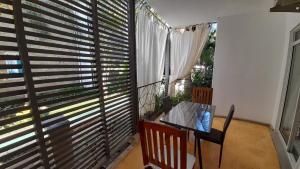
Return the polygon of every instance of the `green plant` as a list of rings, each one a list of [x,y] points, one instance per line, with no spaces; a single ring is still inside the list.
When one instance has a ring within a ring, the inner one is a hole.
[[[191,100],[191,97],[189,93],[182,93],[182,94],[180,93],[178,94],[177,95],[170,98],[171,100],[172,107],[173,106],[175,106],[179,103],[183,101],[187,101]]]
[[[163,110],[163,101],[164,95],[155,95],[155,110],[153,111],[158,112],[162,112]]]
[[[192,80],[193,78],[192,82],[193,86],[201,86],[204,79],[203,74],[199,71],[195,71]]]
[[[200,87],[211,87],[212,83],[213,70],[214,66],[214,54],[215,50],[216,34],[216,29],[212,29],[209,34],[209,36],[204,49],[203,50],[200,57],[201,58],[200,61],[201,68],[199,69],[195,69],[193,74],[192,75],[192,82],[193,86]]]

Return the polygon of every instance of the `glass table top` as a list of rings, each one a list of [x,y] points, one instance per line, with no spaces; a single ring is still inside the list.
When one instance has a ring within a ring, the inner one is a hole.
[[[174,107],[167,113],[160,118],[160,122],[176,127],[183,128],[196,131],[205,132],[210,132],[212,126],[213,118],[215,110],[215,106],[203,104],[189,102],[187,101],[183,101]]]

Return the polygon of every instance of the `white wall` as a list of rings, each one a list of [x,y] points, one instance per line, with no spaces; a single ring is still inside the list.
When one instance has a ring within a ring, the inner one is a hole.
[[[215,61],[215,68],[213,78],[213,87],[214,89],[213,104],[217,106],[216,115],[227,115],[230,104],[236,104],[236,110],[235,117],[264,123],[271,124],[275,111],[275,104],[277,104],[278,90],[280,82],[280,77],[283,57],[285,48],[286,26],[286,15],[281,13],[255,12],[257,13],[222,17],[218,21],[218,30],[216,46]]]

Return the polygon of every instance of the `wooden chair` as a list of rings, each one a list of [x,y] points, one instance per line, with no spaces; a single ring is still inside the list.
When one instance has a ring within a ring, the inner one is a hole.
[[[203,87],[194,87],[192,93],[192,102],[197,103],[206,104],[211,105],[212,104],[213,88]]]
[[[224,141],[226,133],[226,132],[233,117],[235,109],[234,105],[232,105],[229,112],[228,116],[227,116],[223,127],[223,131],[222,131],[215,129],[212,128],[210,132],[211,133],[195,132],[195,139],[197,139],[198,150],[199,162],[200,166],[202,166],[201,148],[200,139],[201,139],[215,143],[221,145],[219,159],[219,167],[220,169],[222,158],[222,153]]]
[[[139,127],[141,144],[143,157],[144,167],[146,168],[179,169],[192,169],[194,165],[195,161],[195,157],[187,153],[187,148],[186,131],[180,130],[175,128],[160,124],[141,120],[139,123]]]

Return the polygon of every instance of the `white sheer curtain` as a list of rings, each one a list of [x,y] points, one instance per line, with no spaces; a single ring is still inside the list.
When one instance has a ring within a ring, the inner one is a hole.
[[[184,31],[182,32],[178,30],[172,30],[170,35],[171,41],[171,55],[170,70],[171,68],[170,83],[174,82],[178,79],[182,79],[189,75],[193,67],[196,63],[203,49],[208,37],[209,31],[209,25],[207,24],[199,24],[201,25],[197,25],[194,31],[191,31],[192,28],[190,28],[190,31]]]
[[[138,87],[139,87],[156,82],[162,80],[163,76],[165,60],[165,51],[166,41],[168,33],[168,29],[164,26],[157,22],[156,18],[155,18],[145,10],[142,8],[138,13],[137,17],[136,30],[136,43],[137,65],[137,83]],[[153,86],[149,86],[138,89],[139,101],[139,110],[140,116],[144,116],[148,112],[153,112],[155,108],[155,97],[158,93],[157,83]]]
[[[137,78],[138,86],[142,86],[145,85],[162,80],[164,69],[165,57],[164,57],[166,41],[168,32],[168,29],[155,21],[152,15],[147,14],[146,10],[141,10],[137,16],[136,39],[136,44],[137,52],[136,50],[137,60]]]

